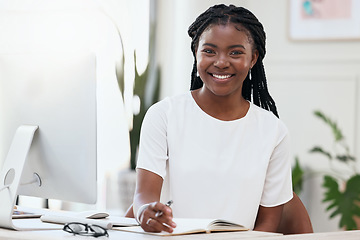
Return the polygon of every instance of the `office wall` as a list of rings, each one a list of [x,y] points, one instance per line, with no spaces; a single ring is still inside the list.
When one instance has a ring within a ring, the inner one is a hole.
[[[313,115],[313,110],[321,110],[337,122],[338,126],[342,129],[351,152],[359,158],[360,154],[359,142],[360,132],[359,124],[360,104],[359,94],[360,88],[360,40],[334,41],[298,41],[290,40],[288,36],[289,18],[287,0],[272,1],[264,0],[246,1],[221,1],[223,3],[233,3],[249,8],[259,19],[263,23],[267,36],[267,54],[264,60],[270,91],[278,106],[280,117],[287,125],[292,137],[293,157],[298,156],[303,167],[308,169],[304,185],[304,190],[300,195],[308,210],[316,232],[333,231],[338,229],[338,217],[329,221],[329,213],[325,212],[326,204],[321,203],[323,197],[322,178],[324,172],[330,171],[330,166],[327,160],[318,155],[310,154],[309,150],[316,145],[320,145],[327,149],[333,149],[332,135],[328,127]],[[193,61],[190,49],[190,39],[187,35],[187,29],[196,16],[212,5],[220,1],[198,1],[184,0],[173,1],[159,0],[158,33],[158,42],[159,58],[162,68],[162,97],[189,90],[190,76]],[[358,170],[360,165],[357,161]]]

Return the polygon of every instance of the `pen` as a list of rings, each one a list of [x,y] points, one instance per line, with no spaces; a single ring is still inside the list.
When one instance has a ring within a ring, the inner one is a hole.
[[[155,217],[159,217],[164,213],[162,211],[158,211],[155,215]],[[169,207],[170,207],[173,202],[172,200],[169,200],[165,205]]]

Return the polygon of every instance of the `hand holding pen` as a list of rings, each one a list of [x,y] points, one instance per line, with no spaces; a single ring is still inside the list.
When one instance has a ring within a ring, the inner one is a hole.
[[[163,212],[162,211],[158,211],[155,215],[155,217],[159,217],[162,216]],[[165,204],[165,206],[170,207],[173,202],[174,201],[170,200]]]
[[[172,220],[172,213],[171,208],[169,208],[173,202],[171,200],[164,204],[157,202],[151,203],[144,212],[143,215],[141,223],[141,227],[146,231],[151,232],[158,232],[165,231],[171,233],[176,226],[176,225]]]

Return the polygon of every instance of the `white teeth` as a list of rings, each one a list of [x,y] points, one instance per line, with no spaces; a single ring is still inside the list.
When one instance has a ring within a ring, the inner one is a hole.
[[[213,74],[213,77],[217,78],[222,79],[230,78],[232,76],[230,75],[221,75]]]

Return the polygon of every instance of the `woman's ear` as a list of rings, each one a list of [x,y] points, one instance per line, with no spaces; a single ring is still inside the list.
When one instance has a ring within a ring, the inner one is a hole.
[[[256,49],[255,49],[252,54],[251,67],[251,68],[256,64],[259,54],[258,50]]]

